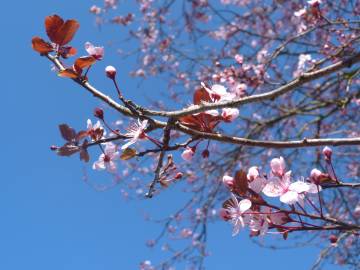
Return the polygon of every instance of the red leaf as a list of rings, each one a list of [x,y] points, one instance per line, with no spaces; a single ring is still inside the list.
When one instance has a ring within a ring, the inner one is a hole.
[[[55,37],[55,43],[60,45],[61,46],[66,44],[70,42],[73,38],[80,25],[79,24],[76,20],[67,20],[58,30]]]
[[[70,156],[80,151],[80,148],[77,146],[70,143],[68,143],[58,149],[57,150],[57,154],[60,156]]]
[[[75,20],[67,20],[64,24],[64,20],[59,16],[57,15],[53,15],[51,16],[47,16],[45,19],[45,24],[46,32],[51,41],[61,46],[66,44],[70,42],[73,38],[75,34],[79,27],[79,23]]]
[[[85,140],[82,145],[82,147],[80,153],[80,160],[84,160],[82,161],[87,162],[90,160],[89,152],[88,154],[87,148],[88,142],[89,141]]]
[[[85,68],[90,66],[96,62],[96,59],[92,56],[85,56],[77,58],[74,64],[75,70],[81,69],[81,70]]]
[[[45,19],[45,26],[46,32],[48,36],[52,42],[57,43],[56,40],[56,35],[58,31],[60,28],[64,23],[63,19],[59,16],[57,15],[53,15],[51,16],[47,16]]]
[[[211,99],[209,93],[202,87],[198,89],[197,89],[194,94],[193,97],[193,103],[196,105],[200,104],[202,101],[211,102]]]
[[[60,126],[59,124],[59,129],[62,136],[65,140],[69,142],[73,141],[76,137],[76,133],[74,129],[70,127],[66,124],[61,124]]]
[[[75,79],[79,77],[81,73],[80,74],[75,71],[71,68],[67,68],[67,69],[59,71],[58,74],[58,76],[63,77],[71,78]]]
[[[59,53],[63,58],[67,58],[73,56],[77,53],[77,49],[73,47],[69,46],[64,46],[59,49]]]
[[[236,172],[234,180],[234,192],[241,196],[246,194],[245,193],[247,192],[248,188],[248,184],[247,175],[245,171],[241,170]]]
[[[45,54],[50,52],[54,50],[51,44],[45,41],[39,37],[33,37],[32,42],[32,48],[36,51],[42,54]]]

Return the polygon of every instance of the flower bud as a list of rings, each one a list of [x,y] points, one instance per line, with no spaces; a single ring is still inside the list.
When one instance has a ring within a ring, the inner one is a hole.
[[[195,147],[187,147],[183,152],[181,155],[182,158],[186,161],[191,161],[191,160],[193,157],[195,153]]]
[[[51,145],[50,148],[50,150],[54,151],[59,149],[59,147],[55,145]]]
[[[175,176],[175,177],[173,178],[177,180],[182,178],[183,177],[183,173],[182,172],[178,172]]]
[[[335,245],[337,243],[338,239],[338,237],[337,236],[332,234],[332,235],[329,236],[329,240],[332,245]]]
[[[320,180],[323,174],[321,171],[315,168],[310,172],[310,178],[312,182],[318,185],[320,184]]]
[[[105,69],[106,76],[111,79],[113,79],[111,80],[115,79],[116,74],[116,70],[115,67],[111,66],[107,66]]]
[[[208,149],[205,149],[202,153],[202,157],[204,158],[208,158],[210,154]]]
[[[102,109],[100,108],[95,108],[94,112],[94,116],[102,120],[104,119],[104,113]]]
[[[325,146],[322,152],[324,154],[325,158],[326,161],[330,161],[332,156],[332,149],[330,147],[326,146],[326,148]]]
[[[228,175],[224,175],[222,180],[224,185],[225,185],[230,189],[232,189],[234,185],[234,178]]]

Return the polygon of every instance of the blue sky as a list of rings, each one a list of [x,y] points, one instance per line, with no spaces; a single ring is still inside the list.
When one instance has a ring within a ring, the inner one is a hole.
[[[0,19],[3,27],[1,76],[2,80],[2,104],[1,108],[2,126],[0,135],[1,145],[1,168],[0,209],[1,213],[0,228],[0,269],[13,270],[28,269],[75,270],[79,269],[94,270],[137,269],[140,261],[147,259],[156,262],[165,255],[158,249],[149,249],[144,244],[146,240],[157,235],[161,227],[143,220],[144,211],[149,212],[158,217],[163,213],[169,213],[186,198],[174,194],[175,190],[169,190],[151,200],[133,201],[125,202],[121,197],[119,187],[104,192],[97,192],[83,182],[83,165],[75,158],[60,158],[49,150],[49,145],[62,143],[57,128],[58,123],[67,122],[77,128],[85,127],[86,119],[92,114],[92,110],[99,103],[69,80],[59,78],[50,71],[50,63],[31,50],[30,42],[33,35],[45,36],[43,22],[46,15],[56,13],[65,18],[76,18],[82,25],[72,44],[81,50],[84,42],[89,40],[97,44],[104,44],[118,38],[114,27],[108,27],[99,32],[94,23],[94,18],[87,11],[92,4],[100,4],[102,1],[3,1],[2,6],[3,13]],[[311,247],[299,249],[287,249],[275,251],[261,248],[251,242],[246,232],[235,238],[231,237],[231,227],[224,223],[217,223],[209,227],[209,249],[212,254],[205,263],[208,270],[227,269],[290,269],[295,270],[308,269],[317,257],[318,249]],[[106,47],[106,58],[95,69],[93,80],[104,88],[111,85],[103,77],[101,72],[107,64],[117,65],[115,47]],[[126,68],[134,63],[121,62],[124,66],[124,71],[120,78],[125,89],[136,89],[136,84],[127,74]],[[142,89],[131,93],[132,98],[142,101]],[[97,176],[107,178],[104,173]],[[333,266],[325,269],[338,269]]]

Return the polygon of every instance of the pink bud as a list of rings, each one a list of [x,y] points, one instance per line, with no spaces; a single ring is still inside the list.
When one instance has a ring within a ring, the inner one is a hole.
[[[191,160],[193,157],[195,153],[194,147],[187,147],[183,152],[181,155],[182,158],[187,161],[191,161]]]
[[[332,234],[332,235],[329,236],[329,240],[331,243],[332,244],[336,244],[337,240],[338,242],[338,237],[337,236]]]
[[[177,180],[182,178],[183,177],[183,173],[182,172],[178,172],[175,176],[175,177],[173,178]]]
[[[253,181],[254,180],[259,176],[259,172],[257,167],[255,166],[251,167],[250,167],[248,171],[247,177],[249,181]]]
[[[318,185],[320,184],[320,181],[323,175],[323,173],[319,170],[315,168],[314,170],[313,168],[310,174],[310,178],[312,182]]]
[[[107,66],[105,69],[106,76],[111,79],[113,79],[111,80],[115,79],[116,74],[116,70],[115,67],[111,66]]]
[[[98,108],[95,108],[94,112],[94,116],[102,120],[104,119],[104,113],[102,109],[97,107]]]
[[[234,185],[234,178],[230,176],[226,175],[224,175],[223,177],[223,181],[222,179],[224,185],[225,185],[230,189],[232,189]]]
[[[322,151],[325,157],[326,162],[327,161],[330,161],[331,159],[332,153],[332,149],[330,147],[326,146],[327,147],[324,147],[323,151]]]

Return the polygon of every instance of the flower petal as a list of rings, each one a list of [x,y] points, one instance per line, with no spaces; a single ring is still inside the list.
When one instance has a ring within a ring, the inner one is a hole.
[[[293,191],[287,191],[286,193],[280,196],[280,201],[287,204],[295,204],[297,201],[298,203],[299,195],[297,192]]]

